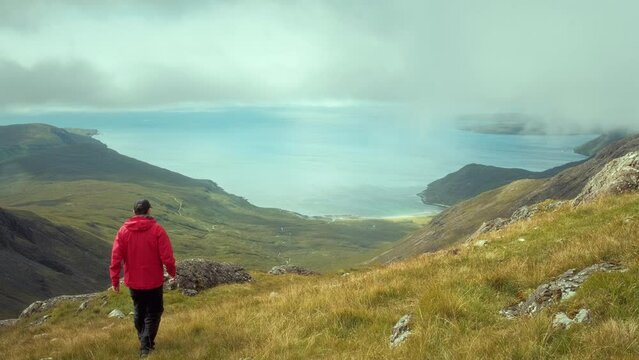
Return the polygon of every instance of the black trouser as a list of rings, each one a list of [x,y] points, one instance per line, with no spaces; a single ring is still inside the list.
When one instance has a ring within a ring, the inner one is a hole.
[[[163,311],[163,286],[155,289],[143,290],[130,289],[130,293],[134,304],[134,322],[140,342],[140,350],[150,350],[154,348],[155,343],[154,341],[158,331]]]

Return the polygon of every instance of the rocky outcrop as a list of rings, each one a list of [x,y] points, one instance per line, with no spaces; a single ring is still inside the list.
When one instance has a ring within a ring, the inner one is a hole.
[[[113,309],[108,315],[109,318],[117,318],[122,319],[126,317],[124,313],[121,310],[117,309]]]
[[[585,203],[606,195],[617,195],[626,193],[639,191],[639,152],[635,151],[613,160],[607,164],[593,177],[590,180],[578,196],[571,202],[575,205]]]
[[[570,298],[575,295],[577,289],[593,274],[597,272],[603,272],[620,271],[624,269],[618,265],[610,263],[598,263],[590,266],[578,272],[574,269],[569,270],[554,280],[548,283],[540,285],[526,300],[507,307],[501,310],[499,313],[508,318],[514,318],[519,316],[536,314],[543,309],[559,302]]]
[[[251,281],[251,275],[241,266],[201,259],[189,259],[177,263],[177,274],[175,280],[175,285],[168,285],[174,288],[181,289],[187,295],[195,294],[191,291],[186,290],[200,291],[222,284],[239,283]],[[165,284],[167,287],[168,280]]]
[[[4,327],[10,327],[14,325],[18,322],[18,319],[8,319],[4,320],[0,320],[0,329]]]
[[[409,326],[411,321],[411,315],[408,314],[401,317],[400,319],[392,329],[391,334],[389,339],[391,348],[395,347],[401,344],[411,333]]]
[[[52,298],[42,301],[37,301],[33,303],[23,310],[19,317],[20,319],[28,317],[34,314],[46,311],[54,307],[63,302],[67,302],[71,301],[76,302],[84,302],[97,297],[105,294],[97,293],[90,293],[92,294],[70,295],[63,295]]]
[[[300,266],[294,265],[279,265],[273,267],[268,273],[272,275],[292,274],[303,275],[307,276],[310,275],[318,275],[319,273],[306,269]]]
[[[554,211],[566,203],[566,201],[545,201],[547,202],[532,205],[530,206],[522,206],[511,215],[509,219],[497,218],[483,223],[468,239],[469,241],[475,239],[481,235],[486,233],[503,229],[512,224],[522,221],[528,220],[535,216],[537,213],[542,212]]]
[[[524,206],[530,206],[552,199],[569,201],[579,195],[591,178],[603,169],[610,161],[630,153],[639,151],[639,135],[634,135],[613,143],[598,151],[596,155],[582,163],[564,170],[549,179],[539,180],[519,180],[499,188],[486,192],[448,208],[434,217],[428,225],[406,237],[400,244],[374,258],[369,262],[386,263],[425,252],[431,252],[439,250],[455,243],[462,242],[470,236],[484,223],[496,218],[509,219],[515,211]]]
[[[591,310],[582,308],[578,312],[572,319],[566,313],[562,312],[557,313],[553,318],[553,322],[552,323],[553,327],[567,329],[576,324],[586,323],[590,321],[592,317]]]

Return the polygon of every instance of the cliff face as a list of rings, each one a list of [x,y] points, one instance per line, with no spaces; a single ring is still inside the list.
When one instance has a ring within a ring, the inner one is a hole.
[[[0,275],[0,305],[0,318],[16,317],[23,308],[33,301],[66,293],[84,293],[104,289],[108,284],[108,262],[110,251],[110,245],[87,233],[80,233],[68,227],[60,226],[29,212],[21,211],[11,211],[0,208]]]
[[[462,242],[484,223],[499,217],[508,218],[518,209],[524,206],[533,205],[548,199],[567,200],[575,198],[592,178],[598,173],[611,161],[639,149],[639,134],[611,144],[598,152],[596,156],[582,163],[564,170],[549,179],[533,180],[520,180],[493,190],[481,194],[475,197],[452,206],[436,216],[428,225],[407,237],[403,243],[376,258],[375,261],[385,262],[429,251],[437,250],[454,243]]]

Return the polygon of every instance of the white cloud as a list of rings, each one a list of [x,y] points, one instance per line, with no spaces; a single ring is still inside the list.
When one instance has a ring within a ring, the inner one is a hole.
[[[639,42],[634,35],[639,27],[633,16],[639,8],[635,1],[551,1],[517,2],[503,0],[483,1],[298,1],[94,1],[90,2],[29,0],[23,1],[0,0],[0,75],[0,109],[45,109],[51,105],[103,109],[144,108],[169,108],[189,105],[349,102],[409,102],[429,114],[448,118],[463,113],[519,112],[554,121],[588,124],[636,125],[639,107],[635,99],[639,89]]]

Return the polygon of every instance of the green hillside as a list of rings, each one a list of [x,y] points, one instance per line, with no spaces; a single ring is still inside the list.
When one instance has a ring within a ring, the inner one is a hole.
[[[425,190],[418,194],[424,203],[429,204],[441,204],[450,206],[478,195],[484,192],[492,190],[508,184],[514,181],[524,179],[540,179],[549,178],[559,173],[564,170],[582,163],[582,161],[569,163],[540,172],[531,171],[515,168],[506,168],[477,164],[470,164],[465,166],[458,170],[430,183]]]
[[[375,269],[355,271],[348,276],[326,275],[320,277],[272,276],[254,272],[255,281],[245,284],[216,287],[190,299],[176,292],[166,294],[166,310],[153,359],[164,359],[406,359],[634,359],[639,357],[639,194],[608,198],[576,209],[565,207],[555,212],[543,213],[498,233],[486,234],[487,246],[459,246]],[[121,308],[126,313],[132,308],[127,293],[120,295],[109,294],[106,307],[97,301],[90,303],[88,311],[77,313],[77,303],[70,303],[50,311],[51,319],[42,325],[29,326],[30,318],[11,328],[0,331],[0,343],[5,359],[36,359],[50,357],[57,359],[94,359],[135,358],[137,347],[132,321],[107,318],[106,314],[113,308]],[[540,285],[573,268],[580,269],[603,261],[616,263],[628,269],[624,272],[598,273],[589,278],[570,299],[554,305],[538,314],[510,320],[500,315],[499,310],[526,297]],[[563,330],[552,326],[553,315],[560,310],[572,315],[582,307],[592,311],[592,321]],[[388,339],[391,328],[403,314],[412,314],[411,335],[398,348],[390,349]]]
[[[110,243],[118,227],[131,213],[130,207],[135,199],[146,197],[152,202],[154,214],[172,236],[177,256],[181,258],[195,256],[236,262],[254,269],[264,269],[288,260],[319,270],[325,270],[351,266],[389,245],[417,227],[412,221],[354,220],[334,221],[328,218],[311,218],[283,210],[255,207],[243,198],[227,193],[210,180],[196,180],[119,154],[96,140],[47,125],[13,125],[0,127],[0,152],[15,154],[0,161],[0,192],[0,205],[8,208],[28,210],[55,222],[67,225],[96,236]],[[17,144],[37,143],[38,147],[20,146],[21,151],[15,151]]]
[[[419,227],[418,221],[408,219],[391,221],[377,220],[339,220],[309,217],[283,210],[256,207],[241,197],[227,193],[210,180],[198,180],[121,155],[95,139],[43,124],[0,126],[0,207],[13,211],[27,211],[55,224],[68,227],[82,238],[81,244],[98,241],[109,247],[118,228],[132,213],[131,206],[136,199],[148,198],[153,205],[153,214],[164,225],[172,240],[177,258],[199,257],[238,263],[250,269],[263,270],[287,262],[298,264],[319,271],[332,271],[354,267],[389,247],[395,242]],[[51,273],[51,277],[42,276],[42,291],[20,297],[20,301],[0,300],[0,306],[17,315],[19,303],[25,308],[34,298],[43,298],[70,292],[70,287],[54,287],[48,282],[56,277]],[[109,283],[107,271],[92,273],[92,290],[100,290]],[[2,292],[13,291],[20,292],[33,286],[27,282],[18,282],[16,287],[2,287]],[[11,243],[6,252],[0,252],[0,263],[16,256]],[[102,269],[109,260],[108,251],[92,267]],[[82,269],[71,266],[74,273]],[[86,246],[80,244],[80,250],[87,250]],[[75,286],[86,291],[91,289]]]
[[[76,230],[67,226],[52,223],[32,213],[23,211],[10,211],[0,208],[0,273],[4,275],[0,276],[0,319],[14,317],[22,311],[27,304],[63,293],[69,294],[84,293],[104,289],[104,282],[100,280],[108,270],[108,258],[110,254],[110,246],[98,238]]]
[[[395,247],[375,258],[376,261],[385,262],[416,255],[428,251],[434,251],[455,243],[463,242],[481,226],[483,222],[490,221],[498,217],[508,218],[521,207],[533,205],[550,199],[559,200],[568,200],[577,196],[591,178],[595,175],[609,162],[630,152],[639,151],[639,134],[625,138],[609,145],[600,150],[596,155],[583,162],[567,168],[547,179],[519,180],[496,189],[484,192],[474,197],[456,204],[438,214],[425,226],[408,236]]]

